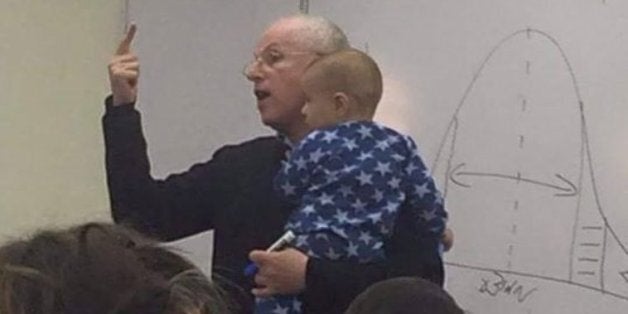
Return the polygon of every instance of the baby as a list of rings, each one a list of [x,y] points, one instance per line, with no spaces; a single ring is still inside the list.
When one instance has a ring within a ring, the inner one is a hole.
[[[385,260],[384,243],[391,235],[397,215],[403,210],[408,212],[415,225],[415,236],[429,244],[416,250],[431,250],[424,256],[438,255],[438,247],[445,228],[447,215],[443,205],[443,200],[419,155],[412,139],[372,120],[382,94],[382,76],[377,64],[367,55],[359,50],[347,49],[322,57],[310,65],[300,81],[307,100],[302,110],[308,124],[314,129],[299,142],[275,179],[275,187],[295,207],[285,227],[296,235],[294,246],[310,257],[364,263]],[[279,309],[288,313],[300,313],[297,296],[278,296],[271,298],[257,300],[256,313],[271,313]]]

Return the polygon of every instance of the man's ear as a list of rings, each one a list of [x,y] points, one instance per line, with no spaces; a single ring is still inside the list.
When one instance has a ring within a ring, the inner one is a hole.
[[[349,97],[346,93],[342,92],[337,92],[333,94],[334,108],[337,116],[340,117],[347,117],[350,112],[350,106],[351,106]]]

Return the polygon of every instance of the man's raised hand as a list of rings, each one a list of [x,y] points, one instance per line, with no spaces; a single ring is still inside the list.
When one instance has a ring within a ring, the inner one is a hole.
[[[137,29],[136,25],[131,24],[124,38],[120,43],[116,51],[109,64],[109,78],[111,86],[111,91],[113,95],[113,102],[114,106],[134,103],[137,98],[137,88],[139,76],[139,62],[137,56],[131,52],[131,45]]]

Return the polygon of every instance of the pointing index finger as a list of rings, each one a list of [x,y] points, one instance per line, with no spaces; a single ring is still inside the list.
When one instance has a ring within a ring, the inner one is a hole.
[[[257,264],[261,264],[266,260],[266,256],[267,252],[260,250],[252,250],[249,255],[249,259]]]
[[[136,32],[137,28],[138,27],[134,24],[130,24],[129,29],[128,29],[124,38],[120,43],[116,52],[116,54],[120,55],[125,54],[130,52],[130,48],[131,44]]]

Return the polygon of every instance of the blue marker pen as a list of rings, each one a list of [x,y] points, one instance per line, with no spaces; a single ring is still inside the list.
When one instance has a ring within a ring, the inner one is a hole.
[[[295,237],[294,233],[288,229],[277,241],[275,241],[272,245],[266,249],[266,252],[270,252],[277,251],[281,249],[286,245],[293,241]],[[245,276],[252,276],[258,271],[258,267],[255,263],[251,262],[245,267],[244,272]]]

